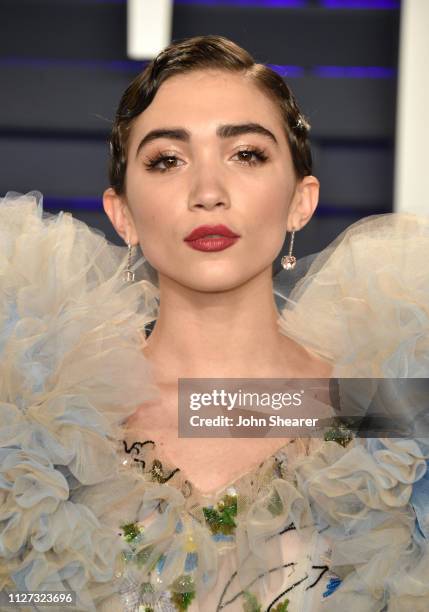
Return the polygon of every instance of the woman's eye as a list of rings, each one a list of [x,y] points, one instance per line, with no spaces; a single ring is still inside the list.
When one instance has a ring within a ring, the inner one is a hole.
[[[178,160],[177,156],[171,155],[160,155],[153,158],[149,158],[145,165],[149,171],[157,171],[164,172],[169,170],[175,167],[168,164],[167,163],[167,167],[161,168],[163,167],[157,167],[160,163],[165,161],[169,162],[172,160]]]
[[[154,171],[165,172],[178,166],[174,163],[179,159],[174,155],[159,155],[152,158],[149,158],[145,165],[149,171]],[[241,164],[252,166],[265,162],[268,158],[263,150],[255,147],[241,150],[237,152],[235,156],[241,156],[241,160],[239,160]],[[167,167],[159,167],[161,163]],[[174,165],[170,165],[172,161]]]
[[[254,165],[265,162],[268,158],[264,151],[258,148],[249,148],[238,151],[237,155],[244,155],[244,159],[243,157],[241,162],[249,165]],[[253,155],[257,159],[251,159]]]

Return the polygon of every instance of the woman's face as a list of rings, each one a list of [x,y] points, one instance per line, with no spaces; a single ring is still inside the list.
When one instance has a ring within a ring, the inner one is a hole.
[[[243,76],[223,71],[205,70],[172,77],[162,84],[151,104],[133,123],[129,141],[125,196],[116,197],[117,211],[114,223],[124,238],[134,244],[139,242],[146,258],[159,274],[185,286],[199,291],[222,291],[238,286],[264,271],[271,276],[271,265],[283,246],[286,231],[300,228],[311,216],[317,203],[318,183],[314,176],[296,182],[291,156],[279,113],[274,103]],[[224,224],[240,237],[230,247],[216,251],[203,251],[191,248],[185,238],[196,226]],[[179,134],[145,140],[152,131],[161,129],[178,130]],[[110,197],[105,195],[105,209],[112,220],[111,208],[106,202]],[[246,126],[254,128],[227,128],[222,126]]]

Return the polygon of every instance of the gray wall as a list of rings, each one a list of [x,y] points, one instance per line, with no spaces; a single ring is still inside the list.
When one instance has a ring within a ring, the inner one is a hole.
[[[260,62],[281,66],[291,66],[286,77],[310,121],[316,174],[321,182],[321,197],[316,217],[296,236],[295,247],[298,256],[320,250],[348,225],[366,215],[391,211],[399,20],[399,9],[371,10],[326,8],[326,3],[310,0],[303,8],[274,7],[262,2],[247,6],[236,3],[177,2],[174,7],[173,39],[202,34],[222,34],[243,46]],[[0,0],[0,192],[39,190],[45,195],[45,208],[53,212],[63,209],[103,230],[110,240],[121,243],[105,217],[99,196],[107,185],[107,136],[117,103],[124,88],[145,64],[126,59],[126,2],[118,0]]]

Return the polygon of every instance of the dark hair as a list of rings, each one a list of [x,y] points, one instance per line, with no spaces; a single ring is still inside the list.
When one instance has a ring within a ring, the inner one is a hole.
[[[109,174],[110,184],[119,195],[125,191],[125,178],[129,136],[134,119],[142,113],[152,102],[161,84],[170,77],[195,70],[207,68],[227,70],[233,72],[240,72],[248,78],[278,105],[283,120],[285,131],[290,148],[296,176],[301,178],[312,173],[312,158],[308,136],[309,124],[300,111],[293,94],[281,76],[263,64],[256,63],[249,53],[231,40],[218,35],[194,36],[173,42],[157,55],[129,85],[121,98],[114,121],[110,138],[110,153]]]

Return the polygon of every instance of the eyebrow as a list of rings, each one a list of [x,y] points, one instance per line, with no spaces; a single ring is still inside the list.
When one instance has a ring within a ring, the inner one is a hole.
[[[218,126],[216,130],[216,135],[221,138],[225,139],[251,133],[262,135],[268,138],[278,146],[278,142],[274,134],[268,129],[257,123],[250,122],[243,124],[223,124]],[[136,157],[145,145],[157,139],[168,138],[185,142],[189,142],[191,138],[190,132],[183,128],[158,128],[147,133],[140,142],[137,148]]]

